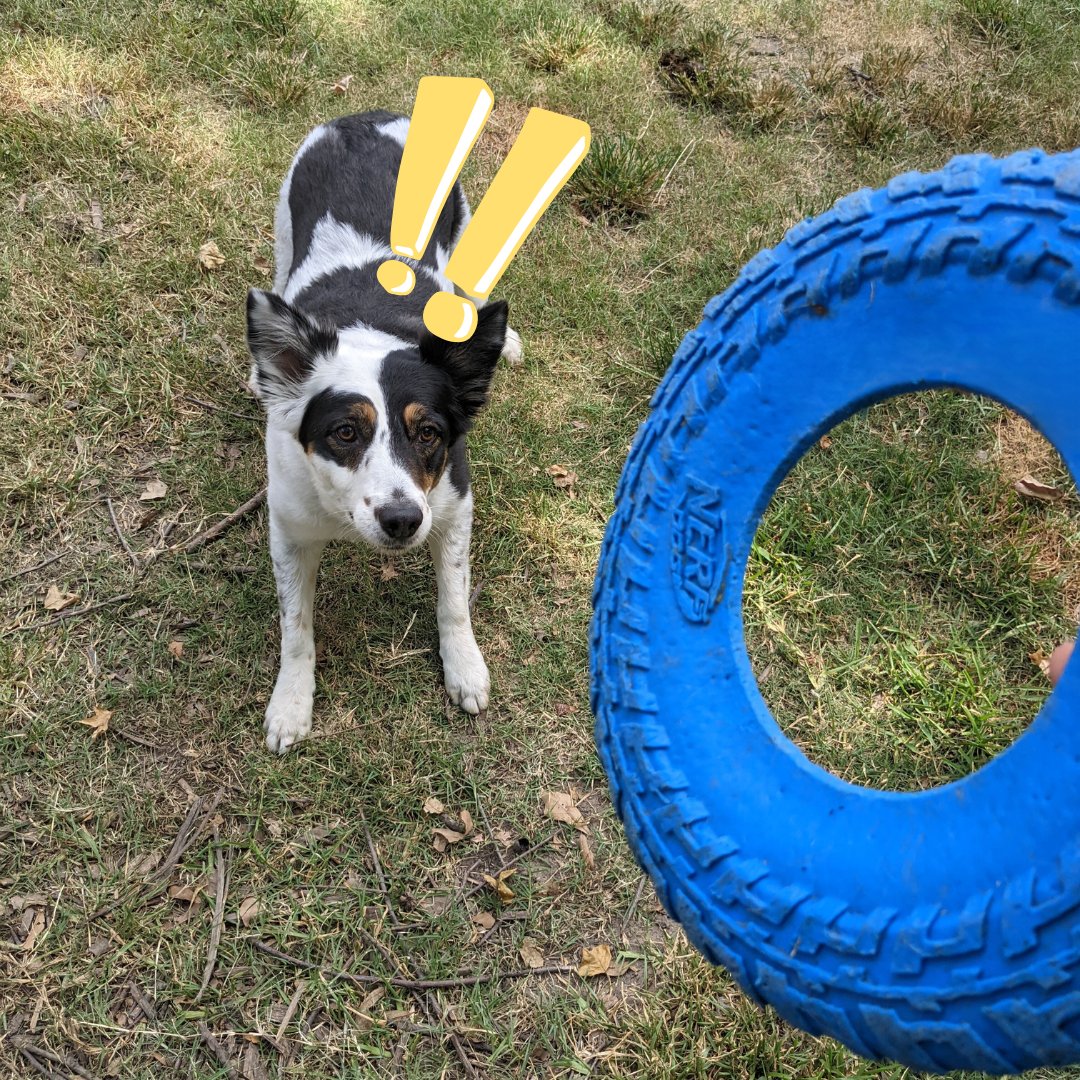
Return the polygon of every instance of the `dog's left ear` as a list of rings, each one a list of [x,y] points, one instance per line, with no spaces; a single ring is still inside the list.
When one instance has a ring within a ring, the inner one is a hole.
[[[336,351],[338,342],[336,332],[325,329],[273,293],[250,289],[247,303],[247,340],[254,361],[256,388],[263,401],[281,400],[293,397],[313,368],[318,355]]]
[[[457,402],[467,426],[485,404],[496,366],[505,344],[507,328],[508,306],[505,301],[493,301],[478,310],[478,326],[470,340],[459,343],[449,342],[425,330],[420,341],[420,349],[423,359],[447,372],[454,386]]]

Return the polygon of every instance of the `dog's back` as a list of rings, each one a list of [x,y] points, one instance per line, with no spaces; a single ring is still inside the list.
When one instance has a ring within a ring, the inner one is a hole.
[[[378,265],[386,258],[395,258],[388,245],[396,185],[409,119],[384,110],[337,118],[315,129],[302,144],[283,183],[275,218],[276,251],[274,291],[327,326],[373,328],[409,341],[416,340],[421,330],[423,305],[436,290],[454,290],[441,271],[470,216],[460,185],[455,183],[421,260],[406,260],[417,272],[416,288],[407,297],[389,296],[375,278]]]

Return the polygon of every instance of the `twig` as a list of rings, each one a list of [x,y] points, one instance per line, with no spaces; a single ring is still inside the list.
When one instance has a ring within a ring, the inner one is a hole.
[[[141,893],[148,891],[146,899],[152,899],[164,890],[168,880],[183,854],[199,834],[206,822],[213,815],[224,793],[224,788],[219,788],[212,798],[200,797],[192,804],[180,828],[168,855],[161,865],[154,871],[149,880],[124,893],[116,899],[88,915],[88,921],[93,921],[113,911],[124,903],[135,900]]]
[[[409,988],[432,1024],[437,1022],[448,1035],[452,1045],[467,1075],[471,1078],[476,1077],[475,1069],[453,1027],[448,1021],[445,1013],[433,992],[426,992],[416,987]],[[359,927],[360,935],[373,946],[390,968],[404,968],[408,971],[412,964],[406,965],[396,959],[375,937],[362,927]]]
[[[573,974],[577,969],[572,966],[550,966],[538,968],[513,969],[508,971],[474,974],[445,979],[411,979],[389,976],[363,975],[340,971],[300,959],[253,938],[248,941],[257,951],[302,969],[316,971],[328,978],[363,985],[382,984],[410,990],[450,989],[520,978],[550,974]]]
[[[200,1000],[207,987],[214,970],[224,922],[224,909],[227,892],[227,875],[225,858],[219,845],[216,852],[216,874],[215,903],[207,959],[200,987],[195,999],[196,1004]]]
[[[275,1041],[280,1042],[287,1026],[292,1020],[297,1010],[302,995],[307,985],[306,980],[301,980],[298,984],[291,999],[275,1036]]]
[[[244,516],[256,509],[265,501],[268,488],[264,487],[242,505],[212,526],[196,534],[185,542],[149,552],[146,558],[148,562],[164,554],[186,554],[196,550],[214,541]]]
[[[149,749],[160,752],[164,752],[166,748],[158,744],[122,729],[114,729],[110,727],[109,732],[110,736],[116,736]]]
[[[231,1080],[238,1080],[238,1075],[232,1064],[228,1054],[211,1032],[204,1021],[199,1021],[198,1026],[199,1033],[205,1045],[213,1054],[221,1066],[225,1068]]]
[[[23,1038],[18,1038],[15,1043],[17,1048],[28,1051],[34,1056],[63,1066],[65,1070],[87,1080],[96,1080],[93,1074],[67,1058],[34,1044]]]
[[[214,403],[198,398],[193,395],[185,393],[181,397],[197,405],[209,410],[222,413],[237,418],[252,421],[257,421],[261,418],[256,414],[252,413],[242,413],[230,410]]]
[[[18,1046],[19,1052],[35,1071],[51,1080],[63,1080],[53,1070],[49,1069],[41,1063],[29,1048],[25,1046]]]
[[[114,530],[122,546],[136,567],[139,565],[139,560],[120,528],[114,509],[112,502],[110,497],[106,496],[105,501]]]
[[[509,868],[530,854],[547,845],[556,834],[557,830],[553,830],[537,843],[531,845],[522,852],[505,863],[503,869]],[[486,882],[482,882],[460,895],[460,900],[465,901],[489,886]]]
[[[400,922],[390,898],[387,882],[381,863],[376,846],[374,842],[362,808],[358,807],[374,869],[389,917],[395,928],[400,927]]]
[[[621,925],[619,937],[621,938],[625,936],[629,924],[640,900],[647,880],[644,874],[642,874],[634,897]]]
[[[44,561],[9,575],[0,580],[0,586],[11,581],[44,568],[56,562],[65,556],[68,552],[62,552]]]
[[[124,594],[97,603],[76,608],[70,608],[60,612],[51,618],[39,622],[6,627],[0,634],[0,638],[18,632],[43,629],[69,618],[76,617],[94,612],[101,609],[131,600],[134,594]]]
[[[133,979],[128,984],[128,990],[138,1007],[146,1019],[156,1022],[157,1018],[156,1006],[137,984]]]

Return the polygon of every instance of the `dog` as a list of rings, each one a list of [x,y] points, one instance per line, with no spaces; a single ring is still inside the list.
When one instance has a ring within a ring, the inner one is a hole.
[[[443,270],[471,215],[459,183],[453,186],[422,259],[408,261],[417,281],[409,296],[389,296],[375,278],[379,263],[394,256],[388,245],[396,185],[409,119],[389,112],[370,112],[336,119],[315,128],[302,143],[284,179],[275,214],[275,272],[272,292],[251,289],[247,301],[247,337],[252,359],[251,387],[265,409],[270,549],[280,610],[281,664],[264,719],[268,749],[281,754],[310,734],[314,692],[313,605],[318,565],[325,545],[332,540],[358,541],[385,553],[409,550],[427,542],[433,557],[438,593],[436,615],[445,687],[452,703],[474,715],[489,705],[489,674],[471,627],[469,551],[473,505],[466,454],[466,433],[486,400],[500,355],[517,362],[521,340],[507,325],[506,302],[479,304],[478,326],[467,343],[449,343],[427,332],[421,319],[425,302],[436,290],[455,291]]]

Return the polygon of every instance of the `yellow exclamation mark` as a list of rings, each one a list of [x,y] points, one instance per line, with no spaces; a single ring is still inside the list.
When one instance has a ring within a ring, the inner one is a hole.
[[[395,254],[416,260],[423,255],[447,198],[492,109],[494,98],[489,86],[479,78],[427,77],[420,80],[398,176],[390,234],[390,247]],[[415,273],[409,265],[395,260],[387,260],[377,268],[377,278],[387,292],[406,296],[415,286]]]
[[[527,236],[587,153],[590,143],[590,128],[585,122],[534,107],[451,256],[444,273],[456,287],[477,300],[486,300]],[[398,254],[416,259],[422,255],[446,199],[492,108],[493,96],[483,80],[427,77],[421,80],[400,169],[391,229],[391,248]],[[471,337],[477,325],[477,308],[470,298],[440,291],[429,298],[422,316],[429,331],[447,340],[464,341]],[[390,259],[378,267],[377,278],[387,291],[401,296],[412,291],[416,278],[409,266]]]

